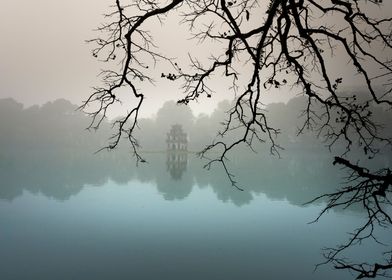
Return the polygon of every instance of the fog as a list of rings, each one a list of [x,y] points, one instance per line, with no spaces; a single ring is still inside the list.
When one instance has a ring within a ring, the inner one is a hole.
[[[189,107],[177,105],[174,101],[166,102],[158,111],[155,119],[145,118],[140,120],[137,135],[141,145],[141,153],[148,162],[137,166],[129,150],[129,145],[125,139],[117,150],[96,152],[108,143],[108,139],[114,132],[108,122],[104,122],[98,131],[88,131],[89,117],[77,110],[77,106],[63,99],[37,106],[26,107],[11,99],[0,99],[0,146],[0,157],[2,184],[0,191],[0,198],[11,200],[22,194],[24,190],[34,193],[39,193],[61,200],[65,200],[79,193],[84,186],[89,185],[101,186],[110,179],[122,185],[135,179],[145,182],[156,182],[158,191],[168,200],[184,199],[190,195],[193,188],[212,188],[219,200],[241,205],[250,203],[256,193],[263,193],[274,199],[286,199],[295,205],[300,205],[318,195],[334,188],[340,183],[344,174],[332,166],[332,158],[325,144],[315,137],[312,131],[296,137],[301,120],[297,114],[305,104],[305,100],[297,97],[287,104],[279,103],[269,105],[266,109],[272,123],[283,129],[276,141],[284,148],[278,156],[270,155],[268,143],[257,144],[257,154],[244,147],[240,147],[230,155],[229,167],[236,174],[238,182],[246,191],[241,192],[230,186],[228,178],[219,165],[214,166],[211,170],[202,169],[207,160],[199,159],[196,153],[216,138],[217,133],[222,127],[221,123],[230,105],[228,101],[222,101],[211,115],[200,115],[195,117]],[[167,153],[166,135],[173,124],[180,124],[188,137],[188,151],[183,165],[169,165]],[[376,160],[368,160],[369,168],[388,166],[391,158],[388,153]],[[390,114],[381,111],[375,111],[375,119],[391,124]],[[286,176],[279,176],[283,169]],[[364,153],[358,151],[358,159]]]
[[[109,20],[104,14],[110,12],[113,1],[109,0],[59,1],[42,0],[36,1],[12,1],[0,0],[1,7],[0,14],[0,32],[2,36],[0,43],[0,98],[12,97],[26,106],[37,104],[42,105],[47,102],[62,98],[69,100],[76,104],[80,105],[93,91],[92,87],[101,85],[99,74],[102,69],[113,67],[93,58],[91,51],[95,46],[85,42],[100,35],[96,30],[101,24]],[[171,16],[164,20],[164,25],[154,22],[147,23],[147,28],[151,29],[153,35],[162,52],[167,53],[169,57],[176,57],[183,67],[189,64],[188,57],[189,51],[200,59],[204,59],[210,56],[211,47],[209,43],[202,45],[196,44],[190,39],[187,25],[178,25],[181,19],[176,16]],[[155,115],[160,107],[168,100],[178,100],[182,98],[181,84],[170,82],[164,79],[157,78],[154,85],[146,83],[136,85],[147,97],[141,111],[142,116],[149,117]],[[220,77],[214,77],[215,81],[211,85],[216,92],[211,99],[203,98],[191,104],[192,108],[196,115],[203,113],[211,114],[221,100],[232,100],[233,96],[228,93],[228,88]],[[347,69],[345,63],[340,63],[347,60],[335,52],[335,58],[329,63],[335,76],[344,75],[344,86],[350,88],[357,86],[361,86],[355,76],[344,74]],[[286,102],[300,92],[283,90],[270,90],[261,98],[264,104],[275,102]],[[124,106],[116,106],[109,117],[115,117],[126,112],[129,103],[126,99]],[[390,9],[389,3],[385,3],[383,7],[373,7],[374,13],[379,14],[387,13]],[[161,72],[170,71],[167,65],[158,65],[153,70],[158,78]],[[247,73],[247,67],[243,64],[243,73]],[[177,48],[173,48],[172,43],[175,39]]]

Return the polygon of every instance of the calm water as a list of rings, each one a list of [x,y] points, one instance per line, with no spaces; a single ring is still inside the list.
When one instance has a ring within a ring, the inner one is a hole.
[[[335,188],[340,176],[328,161],[320,160],[309,165],[309,157],[283,160],[233,161],[232,166],[237,171],[238,179],[246,187],[246,191],[240,192],[227,185],[227,179],[218,167],[209,172],[201,169],[201,163],[188,154],[185,159],[171,161],[164,155],[150,155],[148,165],[137,168],[126,158],[106,155],[92,159],[70,152],[47,154],[38,152],[18,157],[4,156],[0,158],[0,265],[0,280],[21,279],[171,279],[351,279],[355,278],[346,272],[336,271],[328,265],[314,271],[314,265],[322,261],[321,248],[338,244],[347,240],[347,232],[361,224],[363,213],[359,210],[329,212],[319,223],[308,224],[322,208],[322,203],[303,207],[302,204],[314,196]],[[366,249],[365,257],[370,258],[377,253],[375,249]]]

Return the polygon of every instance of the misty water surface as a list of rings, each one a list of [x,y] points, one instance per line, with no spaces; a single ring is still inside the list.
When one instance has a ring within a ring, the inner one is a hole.
[[[39,107],[24,108],[12,100],[1,100],[0,105],[0,145],[0,280],[23,279],[172,279],[354,279],[347,271],[335,271],[329,264],[314,271],[315,265],[323,261],[321,249],[345,242],[351,232],[363,222],[364,213],[359,209],[331,211],[317,223],[309,224],[316,217],[324,205],[323,201],[304,207],[304,203],[321,194],[332,191],[340,184],[345,173],[331,164],[331,156],[307,137],[296,143],[290,142],[290,133],[283,135],[283,142],[291,144],[291,150],[283,151],[280,158],[269,155],[268,148],[255,154],[241,150],[234,153],[229,164],[239,183],[245,190],[241,192],[231,186],[221,167],[215,166],[209,171],[202,168],[204,163],[191,152],[182,155],[185,160],[177,164],[169,161],[166,152],[151,151],[154,144],[164,148],[164,126],[173,121],[164,112],[158,121],[144,120],[146,147],[145,157],[148,162],[137,167],[126,148],[120,147],[118,151],[93,153],[106,142],[105,129],[92,134],[83,131],[88,122],[68,101],[58,101]],[[188,122],[189,127],[200,128],[189,131],[195,150],[214,128],[207,125],[223,111],[218,109],[212,117],[202,116],[195,120],[186,111],[181,119]],[[348,252],[348,256],[360,261],[377,261],[383,248],[372,243]],[[390,157],[370,162],[374,168],[387,165]],[[386,232],[378,232],[384,241],[390,242],[392,237]],[[165,110],[170,111],[170,103]]]
[[[58,154],[34,154],[2,160],[0,203],[0,263],[1,279],[291,279],[348,279],[347,272],[336,272],[328,266],[322,267],[313,273],[314,265],[323,260],[320,249],[325,246],[332,246],[347,239],[346,232],[351,230],[361,222],[361,211],[332,212],[316,224],[307,224],[321,211],[321,205],[301,206],[316,194],[326,191],[338,176],[326,162],[308,166],[310,155],[300,160],[257,160],[251,157],[242,162],[237,162],[238,177],[247,187],[243,193],[229,186],[226,178],[219,168],[209,172],[201,168],[201,163],[189,153],[186,165],[179,170],[170,170],[165,153],[149,154],[150,163],[137,168],[124,157],[111,155],[81,159],[68,153]],[[367,257],[372,257],[374,252],[369,249]],[[329,183],[319,178],[330,178]]]

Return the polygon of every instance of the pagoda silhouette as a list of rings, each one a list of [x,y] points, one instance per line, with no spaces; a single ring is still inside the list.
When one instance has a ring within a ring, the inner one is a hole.
[[[181,125],[177,124],[172,125],[170,130],[167,134],[166,142],[167,144],[167,171],[171,174],[172,179],[177,180],[181,179],[183,173],[186,169],[187,165],[188,147],[188,141],[187,134],[183,130]]]

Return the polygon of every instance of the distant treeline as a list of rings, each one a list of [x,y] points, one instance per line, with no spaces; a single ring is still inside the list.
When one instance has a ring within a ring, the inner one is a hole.
[[[36,150],[69,149],[76,147],[83,147],[91,153],[100,146],[105,144],[107,129],[104,124],[103,130],[95,133],[90,133],[86,131],[89,121],[85,114],[77,110],[77,106],[64,99],[60,99],[53,102],[49,102],[41,106],[35,106],[24,108],[22,104],[18,103],[12,99],[0,99],[0,142],[1,150],[0,155],[6,151]]]
[[[91,119],[82,112],[77,110],[77,106],[63,99],[47,103],[41,106],[34,106],[26,108],[21,104],[11,99],[0,99],[0,145],[2,150],[41,149],[57,149],[82,148],[89,153],[96,151],[108,144],[108,138],[115,132],[107,121],[103,123],[100,129],[92,131],[86,130]],[[155,118],[145,118],[139,120],[139,129],[135,132],[143,151],[166,151],[166,135],[172,124],[180,124],[188,135],[190,151],[199,151],[206,145],[219,138],[218,133],[222,128],[227,117],[226,113],[232,106],[227,100],[218,104],[214,112],[210,115],[202,114],[196,117],[188,106],[178,105],[173,101],[168,101],[158,110]],[[306,108],[306,99],[302,97],[292,98],[288,103],[276,103],[266,106],[265,112],[272,126],[281,129],[276,141],[287,152],[295,151],[316,152],[327,152],[326,145],[323,141],[322,135],[317,139],[317,132],[305,130],[303,134],[298,135],[298,128],[303,125],[304,117],[302,113]],[[392,138],[392,114],[379,108],[373,110],[373,120],[377,123],[384,125],[384,134]],[[269,144],[267,139],[267,143],[257,146],[257,150],[268,152]],[[241,129],[230,134],[231,137],[240,137]],[[127,149],[126,138],[119,149]],[[339,151],[339,143],[334,147]]]
[[[47,196],[62,200],[78,193],[86,185],[100,186],[110,179],[121,184],[136,179],[143,182],[155,182],[159,191],[165,199],[185,199],[196,185],[201,188],[212,188],[218,199],[240,205],[249,203],[255,194],[263,193],[270,197],[287,200],[295,204],[300,204],[337,186],[342,176],[332,164],[332,155],[312,132],[296,137],[300,120],[298,116],[306,102],[300,98],[294,98],[287,104],[280,103],[267,106],[266,111],[274,125],[281,128],[282,132],[277,141],[286,149],[281,152],[281,158],[269,156],[268,148],[260,147],[258,154],[241,152],[241,156],[234,156],[228,165],[237,176],[238,182],[245,188],[245,192],[241,192],[231,187],[227,178],[222,169],[218,165],[210,172],[202,169],[203,161],[198,161],[193,154],[189,154],[186,168],[180,179],[173,179],[168,168],[165,154],[144,154],[148,162],[137,169],[134,162],[127,151],[126,141],[117,151],[93,153],[105,145],[112,131],[108,122],[103,123],[102,129],[91,132],[85,130],[91,120],[83,113],[76,110],[77,106],[65,100],[57,100],[44,105],[26,108],[12,99],[0,99],[0,194],[0,199],[12,199],[22,194],[24,190],[43,193]],[[143,149],[147,151],[166,150],[166,135],[172,124],[181,124],[189,137],[190,150],[197,151],[214,139],[225,117],[225,113],[230,106],[229,102],[221,102],[211,115],[194,116],[187,106],[179,106],[174,102],[168,102],[158,111],[155,119],[141,119],[139,125],[141,129],[138,133]],[[390,156],[386,155],[370,161],[369,165],[374,168],[391,165]],[[374,115],[379,121],[392,123],[386,112],[377,111]],[[388,128],[385,133],[391,133]]]

